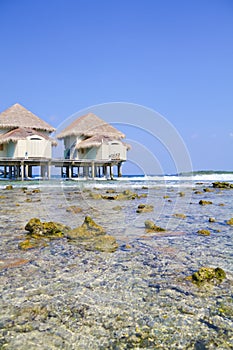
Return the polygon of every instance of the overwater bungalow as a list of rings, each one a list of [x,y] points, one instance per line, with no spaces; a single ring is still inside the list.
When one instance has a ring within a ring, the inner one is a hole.
[[[131,147],[121,140],[126,137],[123,133],[104,121],[93,113],[89,113],[80,117],[75,120],[57,135],[57,138],[64,141],[64,159],[94,161],[100,164],[99,166],[95,167],[95,175],[99,176],[106,175],[106,164],[110,166],[109,172],[112,177],[112,166],[117,164],[118,170],[118,176],[121,176],[121,165],[127,158],[127,152]],[[88,169],[83,169],[86,170],[88,173]]]
[[[4,159],[9,166],[10,177],[14,172],[16,177],[20,176],[22,163],[13,161],[22,160],[30,160],[42,162],[45,160],[50,160],[52,157],[52,146],[56,145],[56,141],[51,138],[50,135],[55,129],[47,123],[21,105],[17,103],[12,106],[0,114],[0,158],[3,163]],[[31,172],[31,166],[27,171]]]

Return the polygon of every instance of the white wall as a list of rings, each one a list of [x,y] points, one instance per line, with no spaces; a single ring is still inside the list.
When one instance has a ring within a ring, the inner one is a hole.
[[[15,158],[23,158],[27,155],[25,154],[27,153],[28,158],[52,158],[52,149],[51,142],[47,140],[43,139],[37,140],[26,139],[28,140],[19,140],[16,145],[14,155]]]
[[[75,160],[83,159],[106,160],[127,160],[127,150],[126,146],[122,143],[118,141],[112,141],[108,143],[104,143],[99,147],[94,147],[89,149],[79,150],[75,149],[76,145],[84,139],[80,137],[71,136],[64,138],[64,148],[65,146],[64,157],[71,159],[77,159]],[[69,154],[69,156],[66,155]]]
[[[106,144],[102,144],[101,149],[102,152],[101,153],[102,159],[111,160],[126,160],[127,158],[127,150],[125,145],[124,145],[120,142],[118,143],[117,141],[113,141]]]

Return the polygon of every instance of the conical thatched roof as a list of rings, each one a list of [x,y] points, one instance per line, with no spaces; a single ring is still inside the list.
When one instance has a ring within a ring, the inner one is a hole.
[[[8,129],[22,127],[51,132],[55,131],[55,129],[47,123],[38,117],[18,103],[17,103],[12,106],[6,110],[1,113],[0,114],[0,128]]]
[[[84,149],[93,147],[97,147],[101,146],[102,143],[107,143],[112,141],[116,141],[116,139],[113,139],[113,138],[101,135],[96,135],[80,142],[76,145],[76,149]],[[132,147],[131,146],[125,143],[118,139],[117,138],[117,142],[119,142],[127,147],[127,151],[128,150]]]
[[[0,135],[0,144],[5,144],[11,142],[9,141],[16,142],[20,140],[28,138],[27,137],[35,135],[35,136],[39,136],[53,143],[52,144],[53,146],[57,145],[57,142],[51,138],[49,136],[42,133],[41,132],[30,129],[24,128],[17,128]]]
[[[74,121],[61,132],[57,136],[58,139],[62,139],[68,136],[81,136],[90,137],[99,135],[104,136],[112,137],[116,139],[124,138],[125,136],[124,134],[94,114],[90,113],[80,117]]]

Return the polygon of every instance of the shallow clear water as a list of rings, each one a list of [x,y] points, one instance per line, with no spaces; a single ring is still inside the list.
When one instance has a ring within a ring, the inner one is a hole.
[[[6,349],[165,349],[233,349],[233,228],[225,223],[233,216],[233,190],[222,190],[216,189],[211,192],[203,192],[206,187],[211,188],[212,178],[152,178],[142,179],[123,179],[119,181],[47,181],[13,182],[13,190],[4,189],[10,182],[0,182],[1,246],[0,269],[1,276],[0,323],[0,349]],[[90,215],[95,221],[106,229],[107,233],[116,237],[120,247],[113,253],[93,252],[85,250],[77,244],[68,242],[65,238],[52,241],[44,247],[23,251],[18,248],[18,244],[25,239],[25,224],[33,217],[37,217],[44,221],[57,221],[75,228],[83,223],[85,215]],[[199,288],[185,278],[203,266],[220,267],[225,270],[227,277],[221,284],[209,284]],[[118,192],[129,189],[139,194],[147,194],[147,197],[124,201],[92,199],[89,191],[105,194],[107,189],[114,189]],[[145,232],[144,223],[148,218],[167,231],[153,234]],[[154,206],[153,212],[137,214],[136,209],[140,203],[150,204]],[[82,208],[83,212],[75,214],[65,211],[71,204]],[[210,229],[210,236],[203,236],[196,233],[200,229]],[[204,206],[198,205],[201,198],[214,204]],[[178,218],[173,214],[185,214],[186,218]],[[41,193],[31,193],[34,188],[39,188]],[[210,223],[208,217],[214,217],[216,222]],[[121,210],[113,210],[117,205],[121,205]]]

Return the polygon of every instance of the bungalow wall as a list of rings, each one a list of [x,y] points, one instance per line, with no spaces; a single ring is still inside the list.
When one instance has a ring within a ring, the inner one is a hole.
[[[25,158],[26,154],[29,158],[42,158],[51,159],[52,157],[52,149],[51,142],[43,139],[39,140],[32,140],[29,139],[25,140],[20,140],[15,143],[11,142],[10,142],[6,144],[0,145],[0,157],[17,158]],[[1,147],[3,147],[3,149],[1,152]]]
[[[91,147],[93,148],[79,149],[78,151],[75,158],[78,159],[89,159],[94,160],[101,159],[97,157],[97,153],[98,149],[95,147]]]
[[[76,145],[84,139],[80,137],[71,136],[64,138],[64,145],[65,149],[64,154],[64,158],[69,159],[74,159],[79,160],[83,159],[98,160],[127,160],[127,148],[123,143],[116,140],[107,143],[103,142],[99,147],[94,147],[83,149],[76,150]]]
[[[51,159],[52,157],[52,149],[51,142],[47,140],[43,139],[35,138],[33,139],[19,140],[16,144],[14,155],[15,158],[21,158],[26,156],[26,155],[30,158],[42,158]]]
[[[114,141],[112,141],[107,144],[105,143],[102,144],[100,148],[101,152],[101,159],[112,160],[126,160],[127,156],[127,149],[125,145],[120,142]]]

